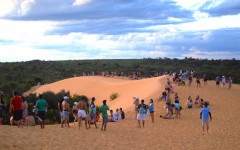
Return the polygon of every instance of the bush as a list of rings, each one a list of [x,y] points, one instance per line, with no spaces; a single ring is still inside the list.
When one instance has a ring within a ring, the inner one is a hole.
[[[118,97],[118,93],[112,93],[110,96],[110,101],[111,101],[117,98]]]

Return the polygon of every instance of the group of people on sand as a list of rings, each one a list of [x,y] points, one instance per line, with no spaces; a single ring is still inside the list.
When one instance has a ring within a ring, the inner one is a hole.
[[[187,69],[185,72],[182,70],[180,70],[179,74],[175,72],[172,73],[173,77],[173,83],[180,85],[186,86],[185,85],[185,81],[188,80],[188,86],[191,86],[194,76],[195,72],[194,70],[188,71]],[[228,89],[230,90],[232,86],[232,80],[230,75],[227,79],[225,76],[222,76],[222,78],[219,76],[217,76],[216,79],[216,86],[219,87],[221,81],[222,83],[222,87],[225,87],[227,83],[228,85]],[[202,77],[202,81],[203,81],[205,86],[207,85],[207,81],[212,79],[210,78],[212,77],[208,77],[207,73],[204,73]],[[200,75],[197,75],[196,78],[197,88],[201,88],[201,79]]]
[[[137,96],[132,99],[134,99],[134,103],[132,103],[136,106],[134,107],[135,115],[135,116],[138,122],[138,127],[141,127],[140,122],[142,119],[142,124],[143,128],[144,128],[146,117],[147,116],[151,116],[152,123],[154,123],[154,104],[153,99],[150,99],[149,104],[150,105],[146,105],[144,102],[144,99],[141,100],[141,104],[139,101],[139,97]]]
[[[16,91],[13,92],[13,97],[11,100],[9,110],[10,117],[10,121],[11,125],[15,124],[19,127],[21,127],[31,125],[35,125],[35,121],[33,121],[34,117],[32,116],[28,116],[28,104],[24,97],[19,95],[20,94]],[[47,100],[44,100],[42,95],[39,95],[39,100],[37,100],[35,108],[36,109],[36,113],[42,129],[44,128],[45,113],[46,113],[48,105],[46,101]],[[0,96],[1,100],[0,107],[1,108],[0,115],[1,113],[0,122],[1,120],[0,124],[2,124],[3,118],[3,109],[7,107],[2,98],[4,93],[1,90],[0,92]]]
[[[102,124],[101,131],[106,131],[106,127],[108,122],[115,122],[118,120],[126,119],[125,118],[125,114],[122,108],[116,110],[116,114],[112,112],[114,111],[112,110],[110,110],[110,115],[108,115],[107,110],[108,112],[109,108],[106,104],[106,100],[103,100],[103,105],[100,107],[99,112],[97,110],[95,104],[95,97],[93,97],[89,106],[89,112],[86,112],[87,108],[87,104],[85,101],[85,97],[81,97],[83,98],[78,102],[74,102],[73,109],[72,114],[73,112],[74,120],[74,124],[75,126],[75,122],[78,121],[78,128],[80,129],[83,120],[85,123],[85,128],[87,129],[91,127],[91,124],[94,124],[96,129],[97,127],[98,129],[97,124],[96,122],[99,120],[100,116],[100,112],[102,115],[102,119],[103,123]],[[58,106],[60,111],[61,121],[61,127],[64,127],[64,123],[65,125],[66,123],[69,128],[69,113],[70,109],[69,105],[68,100],[69,99],[67,95],[64,95],[63,99],[58,102]]]

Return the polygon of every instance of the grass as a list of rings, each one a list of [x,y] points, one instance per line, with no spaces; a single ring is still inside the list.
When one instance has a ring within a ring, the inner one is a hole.
[[[118,93],[112,93],[110,96],[110,101],[112,101],[118,97]]]

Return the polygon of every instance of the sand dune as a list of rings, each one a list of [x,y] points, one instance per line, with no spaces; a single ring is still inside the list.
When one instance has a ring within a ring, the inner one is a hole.
[[[56,93],[62,90],[69,91],[72,95],[77,94],[81,95],[85,95],[90,98],[95,96],[96,100],[96,105],[101,105],[103,100],[106,99],[109,106],[113,109],[122,107],[125,110],[131,110],[133,102],[133,97],[138,96],[142,99],[149,101],[150,98],[158,98],[159,94],[164,87],[160,81],[163,77],[154,78],[138,80],[125,80],[108,77],[89,76],[87,77],[78,77],[67,79],[54,83],[47,85],[41,86],[33,92],[39,93],[37,94],[42,93],[46,91],[52,91]],[[118,93],[118,98],[110,102],[110,95],[113,93]]]
[[[60,125],[49,125],[42,131],[39,126],[18,129],[17,127],[5,126],[0,126],[0,149],[89,149],[176,149],[180,150],[197,149],[227,149],[236,150],[240,149],[240,113],[239,109],[240,103],[239,99],[240,95],[240,85],[234,85],[230,91],[225,88],[215,88],[215,82],[211,81],[207,85],[197,89],[194,81],[192,87],[173,85],[180,98],[180,102],[184,104],[190,95],[195,99],[197,94],[205,100],[209,101],[213,119],[210,123],[210,134],[204,135],[201,134],[201,121],[199,117],[200,108],[196,108],[190,109],[184,108],[180,119],[163,120],[158,116],[165,113],[164,102],[159,102],[155,101],[155,123],[151,123],[150,118],[147,119],[145,128],[137,128],[137,123],[132,112],[126,113],[126,119],[113,123],[108,123],[108,127],[106,133],[93,128],[86,131],[83,127],[79,132],[78,127],[71,124],[71,128],[60,128]],[[64,88],[69,89],[76,85],[77,89],[72,89],[71,93],[84,94],[90,97],[96,96],[99,104],[103,98],[108,97],[112,91],[120,93],[120,97],[109,104],[110,108],[118,107],[121,105],[127,110],[133,110],[132,97],[138,95],[143,98],[147,99],[151,97],[156,97],[161,93],[164,88],[167,76],[163,77],[147,79],[136,81],[125,81],[108,78],[95,77],[75,78],[62,81],[37,89],[37,93],[52,89],[57,92],[62,89],[63,82],[69,81],[69,85],[65,84]],[[78,84],[76,80],[82,81]],[[102,91],[97,94],[97,90]],[[98,127],[102,122],[98,122]],[[173,94],[170,96],[173,98]]]

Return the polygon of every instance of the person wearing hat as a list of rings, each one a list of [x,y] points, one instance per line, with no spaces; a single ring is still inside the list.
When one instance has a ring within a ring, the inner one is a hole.
[[[225,76],[222,76],[222,86],[225,87],[226,80]]]
[[[78,109],[77,104],[79,103],[75,102],[74,101],[73,109],[72,114],[73,112],[74,122],[74,126],[75,124],[75,123],[78,119],[78,114],[77,116],[78,112]]]
[[[139,104],[139,97],[137,96],[132,98],[134,99],[134,101],[133,105],[134,103],[135,105],[134,109],[135,113],[137,119],[138,112],[137,108]]]
[[[138,119],[138,127],[141,127],[140,122],[141,119],[143,123],[142,124],[144,129],[144,126],[146,118],[147,107],[144,103],[144,100],[141,100],[141,104],[139,104],[137,108],[138,110],[137,121]]]
[[[95,97],[92,97],[92,100],[90,104],[89,111],[90,116],[89,127],[90,129],[90,125],[93,119],[96,128],[98,128],[96,122],[96,108],[94,103],[95,101]]]
[[[62,107],[63,111],[62,116],[63,119],[61,127],[63,127],[63,124],[66,122],[68,126],[69,127],[70,127],[69,124],[69,112],[70,108],[69,110],[69,104],[67,100],[70,98],[68,96],[64,96],[64,101],[62,103]]]
[[[202,129],[203,133],[202,133],[204,136],[204,130],[205,124],[207,127],[207,134],[209,130],[209,115],[211,120],[212,120],[210,109],[208,108],[208,104],[209,105],[207,101],[205,101],[204,104],[204,108],[201,109],[200,115],[200,119],[202,119]]]

